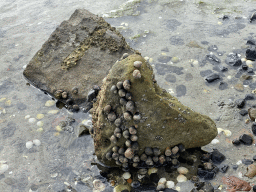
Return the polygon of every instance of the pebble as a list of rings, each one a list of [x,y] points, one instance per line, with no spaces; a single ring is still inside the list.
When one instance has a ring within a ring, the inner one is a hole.
[[[171,61],[174,63],[178,63],[179,62],[179,58],[177,57],[172,57]]]
[[[34,139],[33,141],[33,145],[34,143],[37,147],[38,146],[41,144],[41,141],[37,139]]]
[[[239,137],[240,142],[241,142],[245,145],[251,145],[253,141],[252,137],[246,134],[244,134]]]
[[[135,61],[134,63],[134,67],[139,68],[142,66],[142,62],[140,61]]]
[[[49,107],[55,105],[55,101],[53,100],[48,100],[47,102],[46,100],[45,106]]]
[[[0,175],[7,171],[9,167],[6,163],[6,161],[0,161]]]
[[[31,123],[35,123],[36,121],[36,119],[34,118],[29,118],[28,122]]]
[[[39,128],[38,127],[37,132],[42,132],[43,130],[43,128]]]
[[[26,148],[29,149],[33,147],[33,142],[32,141],[28,141],[27,143],[26,141]]]
[[[224,130],[224,133],[226,137],[230,137],[232,134],[232,132],[228,130]]]
[[[256,117],[256,109],[254,108],[249,108],[248,111],[249,116],[252,121],[255,121]]]
[[[37,114],[36,118],[39,120],[44,118],[44,114]]]
[[[106,187],[104,183],[100,180],[97,179],[93,181],[93,185],[95,190],[100,192],[105,190]]]
[[[172,181],[167,181],[166,183],[166,187],[170,189],[174,187],[175,185],[176,184]]]
[[[48,111],[48,114],[56,114],[60,111],[58,110],[52,110]]]
[[[225,130],[221,128],[217,128],[218,134],[219,134]]]
[[[128,179],[132,176],[131,175],[129,172],[125,172],[122,176],[123,178],[127,180]]]
[[[141,78],[141,74],[139,70],[135,69],[133,72],[133,77],[136,79],[140,79]]]
[[[158,186],[160,184],[164,184],[165,185],[167,181],[166,178],[161,178],[158,182]]]
[[[43,122],[42,121],[38,121],[37,124],[38,127],[42,127],[43,126]]]
[[[177,181],[180,182],[186,182],[187,180],[187,179],[184,175],[180,174],[177,178]]]
[[[144,175],[149,171],[146,169],[139,169],[138,174],[143,175]],[[151,167],[151,169],[152,169],[152,168]],[[153,172],[152,171],[152,173],[153,173]],[[149,175],[150,175],[150,174],[149,173]]]
[[[185,167],[179,167],[177,170],[179,173],[184,175],[188,173],[190,171]]]
[[[7,100],[5,103],[5,106],[11,106],[11,100]]]
[[[225,156],[216,149],[214,149],[214,151],[212,153],[211,158],[213,162],[214,163],[219,164],[223,161],[225,160]]]
[[[29,119],[31,116],[30,115],[26,115],[25,118],[25,119]]]
[[[246,60],[246,64],[249,65],[251,65],[255,62],[251,60],[250,60]]]
[[[210,83],[211,82],[216,81],[214,80],[220,79],[220,78],[219,74],[215,73],[213,73],[209,75],[205,78],[206,81]]]
[[[216,144],[220,142],[218,139],[213,139],[211,142],[211,144]]]
[[[158,169],[156,168],[152,168],[148,169],[148,175],[151,175],[153,173],[157,173]]]
[[[241,92],[244,91],[244,87],[243,84],[239,83],[237,84],[235,84],[234,87],[236,90]]]

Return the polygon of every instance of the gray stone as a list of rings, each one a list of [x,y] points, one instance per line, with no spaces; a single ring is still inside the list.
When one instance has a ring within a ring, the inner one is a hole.
[[[33,85],[39,89],[50,94],[52,96],[64,103],[67,104],[67,101],[73,105],[77,104],[81,107],[88,106],[87,97],[89,92],[95,84],[101,86],[102,80],[108,73],[114,63],[125,53],[130,54],[136,52],[128,46],[124,38],[116,29],[112,27],[102,18],[93,14],[86,10],[82,9],[77,9],[71,16],[69,20],[63,21],[51,35],[48,40],[44,43],[42,47],[35,55],[29,63],[23,73],[26,79]],[[68,98],[62,98],[62,93],[63,91],[67,92]],[[56,93],[57,90],[61,90],[60,91]]]

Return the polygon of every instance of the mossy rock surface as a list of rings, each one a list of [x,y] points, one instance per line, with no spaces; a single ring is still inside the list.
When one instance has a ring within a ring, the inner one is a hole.
[[[63,21],[51,35],[47,41],[42,46],[29,63],[23,73],[24,75],[31,84],[66,104],[67,104],[66,100],[70,98],[73,100],[72,104],[77,104],[82,106],[86,103],[88,92],[92,89],[93,85],[101,85],[103,79],[108,73],[115,61],[121,57],[125,53],[134,53],[135,51],[129,47],[124,38],[115,28],[110,26],[103,18],[93,14],[84,9],[77,9],[72,15],[69,20]],[[57,90],[61,90],[67,92],[67,98],[63,99],[55,94]],[[73,94],[72,90],[73,88],[77,88],[78,92]]]
[[[111,142],[110,138],[114,133],[116,127],[114,123],[108,120],[107,115],[103,110],[106,105],[111,105],[112,110],[116,115],[122,119],[122,123],[121,128],[124,130],[135,125],[137,126],[137,132],[139,148],[136,154],[141,155],[144,151],[146,147],[159,148],[162,154],[164,154],[166,147],[172,147],[182,143],[186,148],[193,148],[207,145],[217,134],[217,129],[215,123],[209,117],[196,112],[180,103],[178,100],[163,89],[159,87],[154,78],[153,68],[138,54],[133,54],[126,58],[115,63],[107,76],[104,80],[96,102],[94,105],[93,122],[94,130],[94,138],[95,152],[99,160],[103,163],[110,166],[116,166],[115,161],[106,159],[106,153],[110,151],[115,146],[127,148],[124,144],[126,140],[123,136],[115,143]],[[123,118],[123,114],[126,110],[125,106],[120,105],[120,99],[119,95],[110,91],[111,87],[119,82],[119,81],[129,80],[131,83],[131,87],[129,91],[132,95],[132,101],[134,101],[136,109],[135,113],[139,113],[141,116],[141,120],[136,122],[132,120],[127,121]],[[133,76],[133,72],[136,68],[134,66],[134,61],[141,61],[143,65],[139,69],[142,77],[136,80]]]

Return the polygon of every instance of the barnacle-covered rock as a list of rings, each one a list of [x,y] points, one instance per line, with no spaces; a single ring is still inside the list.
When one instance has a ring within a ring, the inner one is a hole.
[[[125,151],[125,156],[130,159],[134,156],[131,152],[133,152],[140,157],[141,161],[146,161],[148,158],[148,164],[152,164],[154,155],[154,160],[164,164],[166,161],[165,151],[168,146],[170,150],[168,153],[179,155],[179,146],[184,146],[185,149],[203,146],[209,143],[217,134],[217,129],[215,124],[208,116],[202,115],[181,104],[177,99],[161,88],[158,85],[154,80],[154,75],[152,67],[148,64],[142,56],[138,54],[133,54],[115,63],[106,78],[99,92],[97,100],[94,104],[93,122],[94,130],[95,152],[99,160],[105,164],[111,166],[116,166],[114,159],[110,161],[105,158],[107,152],[112,150],[113,146],[124,147]],[[125,106],[120,104],[120,98],[119,94],[115,94],[111,89],[113,85],[118,86],[119,90],[126,92],[121,83],[125,82],[128,79],[130,84],[129,94],[132,95],[131,100],[128,100]],[[117,117],[122,119],[122,124],[109,121],[106,114],[101,110],[107,105],[113,106],[113,111]],[[122,137],[113,142],[109,142],[117,126],[122,129]],[[141,61],[140,72],[141,78],[134,77],[133,74],[136,69],[134,65],[134,61]],[[132,145],[124,145],[128,138]],[[132,137],[134,129],[137,137]],[[139,119],[136,115],[140,115]],[[136,142],[136,146],[132,143]],[[133,166],[131,161],[130,166]]]

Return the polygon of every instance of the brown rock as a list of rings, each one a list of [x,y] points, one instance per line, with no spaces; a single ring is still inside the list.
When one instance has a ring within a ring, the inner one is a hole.
[[[252,164],[248,166],[247,169],[247,173],[244,175],[250,178],[253,178],[256,174],[256,165],[254,164]]]
[[[244,87],[243,84],[239,83],[235,85],[234,88],[238,91],[243,92],[244,91]]]
[[[238,178],[234,176],[230,176],[228,177],[224,177],[222,178],[222,182],[227,185],[227,191],[231,192],[242,191],[250,191],[252,187],[251,187],[249,183]]]
[[[249,108],[248,110],[248,114],[251,120],[254,121],[255,121],[256,115],[256,109],[254,108]]]

